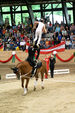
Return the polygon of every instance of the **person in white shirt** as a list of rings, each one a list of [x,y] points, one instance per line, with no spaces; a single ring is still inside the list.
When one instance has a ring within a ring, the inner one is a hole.
[[[37,27],[35,33],[34,43],[36,43],[37,40],[37,44],[35,45],[39,46],[42,36],[42,33],[47,33],[47,31],[45,27],[44,20],[42,18],[40,22],[36,21],[35,20],[34,27],[36,24]],[[38,27],[37,25],[38,23]]]
[[[23,38],[22,40],[21,38],[20,45],[20,49],[22,49],[24,51],[26,47],[26,43]]]

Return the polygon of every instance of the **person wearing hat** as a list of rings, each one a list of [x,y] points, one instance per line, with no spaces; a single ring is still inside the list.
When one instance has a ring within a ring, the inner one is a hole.
[[[56,61],[55,60],[54,55],[51,54],[51,56],[49,60],[50,62],[49,66],[50,68],[50,73],[52,79],[54,76],[54,69]]]
[[[35,26],[35,23],[37,27],[35,33],[35,37],[33,41],[34,41],[34,42],[38,47],[40,44],[40,42],[42,37],[42,33],[47,33],[46,26],[45,28],[44,20],[42,18],[39,23],[39,21],[35,21],[34,24]],[[37,25],[38,25],[39,26],[37,26]]]

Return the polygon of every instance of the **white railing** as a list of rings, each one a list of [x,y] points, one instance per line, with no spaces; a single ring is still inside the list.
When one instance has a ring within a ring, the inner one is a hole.
[[[60,69],[58,70],[54,70],[54,74],[66,74],[70,73],[70,70],[68,69]],[[47,72],[50,73],[50,70]]]

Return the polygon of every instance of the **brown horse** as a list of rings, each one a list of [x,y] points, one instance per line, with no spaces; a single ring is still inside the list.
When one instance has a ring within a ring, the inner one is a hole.
[[[22,61],[24,62],[18,63],[16,67],[12,68],[13,71],[16,75],[18,79],[21,77],[22,87],[23,88],[24,88],[24,94],[26,94],[27,93],[28,85],[30,78],[32,70],[32,68],[28,62],[26,61]],[[42,85],[42,89],[44,89],[43,83],[44,73],[48,76],[46,65],[46,63],[43,59],[41,62],[42,62],[42,66],[39,68],[38,68],[36,73],[35,76],[36,79],[34,85],[34,90],[36,90],[36,85],[38,78],[39,72],[41,75],[41,80],[42,84],[40,85]],[[24,86],[24,79],[26,79],[26,81],[25,88]]]

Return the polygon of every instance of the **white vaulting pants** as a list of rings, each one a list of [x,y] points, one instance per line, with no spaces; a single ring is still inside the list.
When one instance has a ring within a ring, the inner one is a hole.
[[[42,32],[44,31],[42,31],[44,26],[46,26],[41,22],[39,22],[38,26],[35,33],[35,37],[34,42],[38,39],[37,45],[40,44],[41,36],[42,38]]]
[[[36,30],[35,35],[34,43],[38,38],[38,40],[37,45],[41,43],[40,42],[42,35],[42,31]]]

